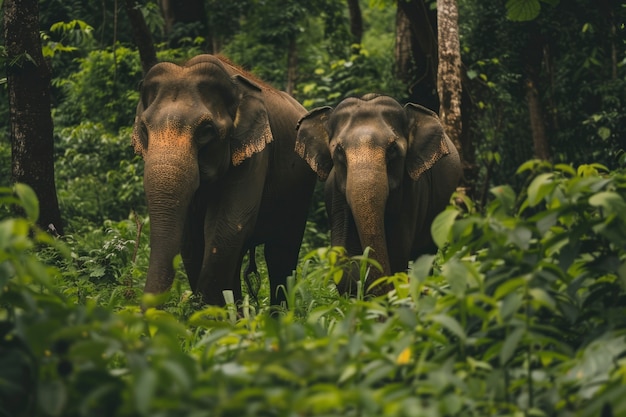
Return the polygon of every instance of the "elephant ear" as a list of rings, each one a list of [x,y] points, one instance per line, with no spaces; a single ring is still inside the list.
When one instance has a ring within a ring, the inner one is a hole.
[[[316,173],[321,181],[325,181],[329,174],[333,164],[329,146],[329,135],[326,127],[329,115],[334,110],[330,107],[327,106],[314,109],[300,119],[296,127],[297,133],[295,148],[296,153],[305,160]]]
[[[273,137],[270,126],[268,114],[264,103],[262,89],[255,83],[242,75],[238,74],[233,76],[233,79],[240,88],[240,100],[237,109],[234,124],[233,139],[231,145],[231,153],[232,163],[235,167],[240,164],[246,159],[259,152],[263,151],[267,145],[273,141]]]
[[[131,139],[131,144],[133,147],[136,154],[143,156],[145,153],[145,146],[146,140],[145,136],[140,119],[141,115],[144,110],[142,102],[140,100],[137,106],[135,119],[132,132]]]
[[[444,156],[450,153],[446,139],[447,137],[436,113],[422,106],[411,103],[405,104],[405,111],[407,115],[409,124],[409,142],[406,160],[406,166],[409,176],[414,180],[418,180],[422,174],[434,166],[436,162]]]

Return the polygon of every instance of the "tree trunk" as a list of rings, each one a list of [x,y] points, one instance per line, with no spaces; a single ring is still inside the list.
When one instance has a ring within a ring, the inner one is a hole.
[[[410,101],[421,104],[435,111],[439,111],[439,99],[437,93],[437,62],[436,13],[429,12],[423,0],[397,1],[396,30],[396,75],[407,85],[408,97]]]
[[[545,129],[545,121],[539,91],[539,86],[542,63],[544,58],[545,41],[541,35],[539,29],[533,23],[529,27],[529,38],[527,42],[524,55],[525,61],[525,82],[524,86],[526,94],[535,158],[546,160],[550,160],[550,154],[547,135]]]
[[[439,47],[438,74],[437,84],[440,103],[439,115],[446,132],[462,156],[463,152],[460,140],[462,131],[461,106],[462,87],[461,82],[461,63],[458,22],[458,12],[456,0],[437,0],[438,43]]]
[[[12,181],[25,183],[32,187],[39,199],[40,207],[40,214],[37,224],[45,230],[53,228],[60,234],[64,233],[59,209],[54,178],[53,129],[51,114],[50,79],[50,70],[42,55],[39,25],[39,9],[37,0],[4,0],[4,36],[7,55],[6,59],[9,96],[12,152]]]
[[[152,37],[138,3],[137,0],[125,0],[125,9],[131,24],[133,37],[138,48],[141,60],[143,72],[145,75],[151,67],[157,63],[157,59]]]
[[[297,77],[297,52],[296,37],[295,33],[290,36],[288,51],[288,58],[287,81],[285,91],[292,96],[294,91]]]
[[[347,0],[349,12],[350,20],[350,30],[352,37],[352,43],[355,45],[359,45],[362,43],[363,29],[363,22],[362,15],[359,3],[359,0]],[[360,46],[355,47],[360,49]]]
[[[546,160],[550,160],[550,154],[547,136],[545,130],[544,120],[540,98],[535,83],[532,78],[528,78],[525,85],[527,102],[529,113],[531,130],[532,134],[534,151],[535,157],[539,159]]]

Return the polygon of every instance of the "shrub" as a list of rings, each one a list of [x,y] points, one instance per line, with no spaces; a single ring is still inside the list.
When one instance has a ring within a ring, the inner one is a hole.
[[[0,408],[5,415],[230,416],[334,415],[357,416],[579,416],[620,415],[626,412],[626,387],[623,383],[626,321],[626,171],[609,172],[597,164],[578,167],[529,162],[519,169],[529,185],[517,193],[509,186],[495,187],[485,213],[478,213],[470,200],[444,211],[433,224],[433,234],[441,250],[438,255],[417,258],[409,272],[386,277],[396,288],[385,297],[348,299],[337,296],[331,282],[341,278],[344,264],[358,261],[366,274],[367,256],[348,259],[339,248],[321,248],[307,255],[286,287],[289,308],[277,314],[245,304],[239,309],[201,306],[177,287],[163,309],[148,308],[142,315],[134,301],[105,308],[96,296],[79,300],[59,289],[67,288],[67,270],[45,266],[34,254],[41,245],[50,245],[66,259],[71,256],[66,246],[33,228],[37,202],[21,185],[16,189],[30,219],[9,218],[0,222],[0,324]],[[9,189],[1,189],[0,200],[4,205],[18,201]],[[147,306],[165,302],[152,296],[142,299]],[[124,239],[124,226],[118,224],[119,239]]]

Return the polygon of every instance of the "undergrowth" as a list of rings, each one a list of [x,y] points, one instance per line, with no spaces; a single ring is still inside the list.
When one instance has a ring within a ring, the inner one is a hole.
[[[457,195],[462,204],[448,207],[431,227],[440,253],[415,259],[409,272],[383,278],[392,282],[394,290],[384,297],[339,297],[334,286],[348,262],[359,262],[365,275],[371,265],[366,255],[349,260],[341,248],[322,247],[307,251],[285,289],[289,305],[276,314],[269,311],[266,299],[223,308],[202,306],[186,287],[181,267],[173,289],[162,297],[141,296],[148,248],[143,234],[138,234],[136,219],[108,223],[103,233],[55,239],[33,226],[38,212],[36,196],[24,185],[0,189],[1,205],[22,204],[29,218],[10,217],[0,221],[0,379],[0,416],[567,416],[616,416],[626,414],[626,171],[609,171],[598,165],[574,167],[530,161],[517,171],[528,185],[517,191],[506,185],[491,189],[492,199],[480,212],[469,199]],[[142,312],[139,304],[164,306]]]

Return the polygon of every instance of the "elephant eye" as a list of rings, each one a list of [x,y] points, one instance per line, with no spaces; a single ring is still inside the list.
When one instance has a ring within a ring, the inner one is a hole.
[[[395,141],[390,143],[387,149],[386,153],[386,157],[387,161],[390,161],[395,159],[401,156],[402,153],[399,145],[398,145]]]
[[[198,144],[202,146],[213,140],[217,133],[217,131],[213,123],[209,121],[205,121],[197,128],[196,132],[196,136]]]

